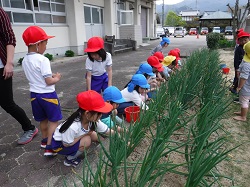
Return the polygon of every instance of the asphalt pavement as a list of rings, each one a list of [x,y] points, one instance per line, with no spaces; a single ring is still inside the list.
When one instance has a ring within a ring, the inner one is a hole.
[[[73,186],[73,181],[75,181],[77,186],[83,186],[77,178],[75,172],[81,175],[82,171],[82,167],[80,166],[74,169],[63,165],[64,156],[58,155],[53,158],[46,158],[42,155],[44,150],[40,149],[41,133],[34,137],[33,141],[25,145],[18,145],[17,140],[22,134],[21,125],[0,107],[0,186],[7,187],[25,187],[56,186],[61,187],[67,180],[67,186]],[[85,75],[85,62],[86,56],[78,56],[76,57],[58,58],[51,62],[52,71],[62,73],[62,78],[56,85],[56,90],[59,98],[63,113],[63,119],[65,119],[77,108],[76,95],[80,92],[85,91],[86,86],[84,77]],[[128,82],[137,69],[140,63],[146,60],[149,56],[152,48],[159,44],[160,39],[150,41],[140,47],[135,51],[131,51],[117,54],[112,56],[113,64],[113,85],[118,87],[119,89],[123,89],[124,85]],[[31,120],[34,125],[39,126],[39,124],[32,118],[32,114],[29,96],[29,86],[25,75],[20,66],[16,66],[13,79],[13,87],[14,99],[17,104],[24,109],[27,115]],[[197,36],[186,36],[183,38],[174,38],[170,36],[171,44],[163,52],[165,56],[172,49],[178,47],[181,51],[181,56],[186,57],[193,51],[207,46],[205,36],[195,37]],[[93,145],[88,153],[88,160],[94,165],[100,147]]]

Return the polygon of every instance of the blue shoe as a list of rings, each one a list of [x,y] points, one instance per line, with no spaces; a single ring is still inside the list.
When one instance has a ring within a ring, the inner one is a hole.
[[[232,92],[230,93],[237,94],[237,91],[234,89],[232,88],[228,89]]]
[[[46,157],[53,157],[57,155],[57,153],[53,151],[53,148],[52,150],[51,145],[46,145],[44,155]]]
[[[77,158],[70,160],[66,157],[65,156],[64,165],[69,167],[70,166],[76,167],[80,164],[81,160],[80,158]]]

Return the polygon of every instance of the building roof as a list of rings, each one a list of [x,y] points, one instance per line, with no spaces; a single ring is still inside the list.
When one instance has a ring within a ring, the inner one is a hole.
[[[205,16],[205,15],[201,18],[199,19],[202,20],[221,20],[228,19],[232,19],[232,15],[229,13],[227,12],[217,11],[215,12],[210,14]]]
[[[198,10],[188,10],[186,11],[182,11],[178,14],[183,17],[186,16],[199,16],[200,15],[200,11]]]

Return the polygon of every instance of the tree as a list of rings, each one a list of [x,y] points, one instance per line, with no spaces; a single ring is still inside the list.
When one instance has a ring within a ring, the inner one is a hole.
[[[230,9],[233,20],[232,21],[232,25],[234,38],[234,40],[236,36],[235,34],[235,30],[241,28],[242,28],[243,24],[245,21],[246,17],[249,13],[250,7],[250,0],[248,0],[247,4],[241,8],[239,6],[239,0],[236,0],[235,5],[234,7],[231,7],[229,3],[226,6]]]
[[[185,26],[186,24],[186,22],[182,20],[183,19],[174,12],[173,11],[169,11],[166,17],[165,24],[165,25],[172,26]]]

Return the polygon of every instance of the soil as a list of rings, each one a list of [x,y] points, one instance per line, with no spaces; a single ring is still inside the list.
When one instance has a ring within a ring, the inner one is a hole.
[[[234,116],[233,112],[240,110],[240,105],[232,102],[230,106],[232,110],[226,115],[228,119],[223,119],[221,122],[224,128],[224,130],[228,132],[228,143],[231,148],[241,144],[241,146],[234,150],[228,155],[228,159],[220,163],[217,167],[218,171],[223,175],[226,175],[233,180],[225,179],[220,179],[221,186],[226,187],[249,187],[250,181],[250,121],[250,115],[248,115],[248,122],[239,122],[234,120],[233,117]],[[227,65],[230,69],[229,74],[223,74],[223,77],[226,78],[228,86],[229,88],[231,86],[234,75],[234,68],[233,63],[234,49],[233,48],[229,49],[219,49],[221,63]],[[171,173],[167,173],[164,177],[160,186],[165,187],[181,187],[185,186],[186,178],[183,176]],[[146,147],[149,147],[150,143],[150,138],[145,138],[141,143],[130,156],[129,159],[131,161],[136,161],[144,156]],[[165,159],[170,159],[176,163],[180,163],[184,162],[184,158],[176,153],[170,155]],[[232,100],[235,96],[229,90],[228,95],[232,95]],[[212,186],[219,186],[217,183]]]

